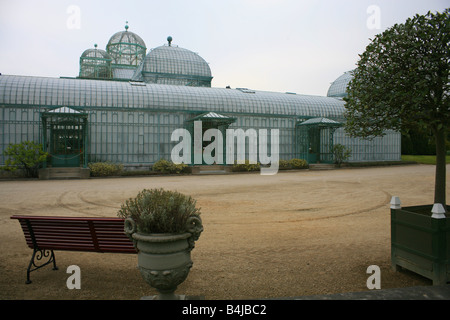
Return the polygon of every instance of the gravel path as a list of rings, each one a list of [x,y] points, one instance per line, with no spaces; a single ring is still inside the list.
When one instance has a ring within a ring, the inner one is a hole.
[[[178,287],[177,294],[201,295],[208,299],[238,299],[271,298],[350,292],[367,290],[367,267],[377,264],[381,269],[381,285],[382,289],[422,285],[431,285],[431,281],[408,271],[395,272],[390,269],[390,219],[389,202],[392,195],[399,196],[405,206],[432,203],[434,186],[434,166],[418,165],[371,168],[284,172],[271,176],[262,176],[257,173],[228,175],[145,177],[42,181],[36,180],[0,181],[0,248],[2,255],[0,262],[0,299],[136,299],[157,293],[143,281],[136,267],[137,255],[66,252],[55,252],[59,271],[54,271],[49,267],[32,273],[33,284],[25,285],[26,268],[32,253],[26,245],[18,221],[9,219],[12,214],[115,217],[122,202],[145,188],[161,187],[192,195],[201,208],[204,230],[192,253],[193,267],[186,281]],[[67,269],[72,264],[81,268],[81,290],[69,290],[66,285]]]

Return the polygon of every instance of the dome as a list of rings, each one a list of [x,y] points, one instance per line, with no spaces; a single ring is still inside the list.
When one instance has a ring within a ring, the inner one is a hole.
[[[107,79],[111,78],[111,57],[105,50],[97,49],[97,45],[95,44],[93,49],[88,49],[83,52],[80,58],[80,69],[79,78],[92,78]]]
[[[349,72],[346,72],[335,80],[330,86],[327,95],[328,97],[343,98],[347,96],[347,87],[352,77],[351,71],[347,71]]]
[[[105,49],[112,58],[112,64],[122,66],[135,68],[140,65],[144,58],[146,53],[146,47],[144,42],[141,37],[136,34],[132,32],[128,31],[128,25],[125,26],[125,31],[121,31],[114,34],[110,39]]]
[[[172,38],[168,36],[168,44],[152,49],[146,56],[142,66],[138,70],[141,74],[139,75],[145,82],[165,84],[194,86],[211,87],[211,82],[212,78],[209,64],[199,55],[191,51],[171,44]]]

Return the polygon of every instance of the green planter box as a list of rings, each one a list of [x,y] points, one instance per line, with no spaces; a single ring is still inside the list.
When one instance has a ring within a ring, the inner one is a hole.
[[[434,218],[431,213],[432,205],[407,207],[396,209],[391,208],[391,262],[393,269],[397,271],[401,267],[421,275],[433,281],[433,285],[443,285],[450,280],[450,217]]]

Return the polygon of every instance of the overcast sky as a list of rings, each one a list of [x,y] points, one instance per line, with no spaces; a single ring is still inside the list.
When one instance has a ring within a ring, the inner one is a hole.
[[[241,0],[149,0],[145,1],[131,0],[86,1],[68,0],[0,0],[0,73],[5,74],[58,77],[62,76],[75,77],[79,74],[79,59],[83,51],[98,44],[98,48],[105,49],[109,38],[115,33],[123,30],[127,20],[130,31],[139,35],[145,42],[148,50],[165,44],[167,36],[173,36],[172,44],[199,53],[210,65],[213,77],[212,87],[245,87],[260,90],[317,95],[326,95],[330,83],[346,71],[353,69],[358,58],[373,37],[396,23],[401,23],[418,13],[441,11],[450,6],[450,0]]]

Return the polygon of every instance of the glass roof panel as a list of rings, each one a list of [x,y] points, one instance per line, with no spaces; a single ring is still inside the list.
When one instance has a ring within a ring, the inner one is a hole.
[[[265,116],[270,115],[308,117],[324,117],[333,119],[338,121],[343,118],[344,102],[338,99],[327,97],[257,91],[251,94],[244,93],[235,89],[195,87],[154,84],[147,84],[143,86],[137,86],[128,82],[79,79],[35,77],[0,75],[0,105],[13,105],[20,104],[53,107],[69,106],[76,109],[103,108],[140,108],[152,110],[195,112],[201,113],[208,112],[217,112],[225,115],[239,113],[244,114]]]
[[[327,96],[330,97],[342,98],[346,96],[347,96],[347,88],[348,84],[352,78],[352,75],[350,70],[349,72],[345,72],[344,74],[339,77],[331,84],[327,93]]]

